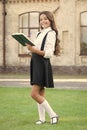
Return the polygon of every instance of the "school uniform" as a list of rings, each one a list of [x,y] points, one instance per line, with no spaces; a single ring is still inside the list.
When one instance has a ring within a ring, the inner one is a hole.
[[[53,88],[54,87],[53,78],[52,69],[50,61],[51,56],[52,57],[55,47],[56,35],[55,31],[52,30],[51,27],[48,27],[48,28],[41,30],[41,31],[37,37],[34,42],[36,48],[38,48],[40,50],[44,50],[45,52],[45,53],[44,57],[37,54],[33,53],[32,54],[30,65],[30,73],[31,85],[34,85],[35,84],[40,86],[41,87]]]

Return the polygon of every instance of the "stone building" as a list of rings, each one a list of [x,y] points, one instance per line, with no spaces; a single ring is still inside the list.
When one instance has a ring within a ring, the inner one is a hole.
[[[61,56],[57,57],[53,56],[52,60],[51,58],[52,66],[53,68],[55,73],[77,73],[86,74],[87,72],[87,0],[0,0],[0,72],[7,71],[12,71],[14,72],[19,71],[23,71],[27,72],[27,69],[29,69],[29,64],[30,58],[27,52],[27,48],[20,45],[13,39],[11,35],[16,32],[20,32],[24,33],[34,39],[36,33],[39,29],[38,16],[39,12],[42,11],[47,10],[53,12],[57,27],[59,31],[59,35],[61,48]]]

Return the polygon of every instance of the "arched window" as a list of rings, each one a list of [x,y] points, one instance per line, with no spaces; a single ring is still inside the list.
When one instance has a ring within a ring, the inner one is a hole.
[[[81,26],[80,24],[81,32],[81,37],[80,50],[80,54],[83,55],[87,55],[87,11],[83,12],[81,14]]]
[[[40,29],[39,24],[39,12],[38,12],[32,11],[34,12],[29,12],[23,13],[19,15],[19,20],[18,24],[19,24],[18,32],[23,33],[28,36],[33,40],[36,36],[36,34],[39,30]],[[22,45],[19,44],[19,49],[18,47],[19,51],[19,56],[24,56],[22,57],[29,56],[27,54],[27,50],[26,52],[27,48],[22,46]]]

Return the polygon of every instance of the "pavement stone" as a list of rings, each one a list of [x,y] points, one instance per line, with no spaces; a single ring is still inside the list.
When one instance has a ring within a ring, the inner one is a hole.
[[[55,88],[62,89],[74,89],[87,90],[87,79],[54,79],[54,84]],[[0,79],[0,86],[3,87],[31,87],[30,84],[30,79]]]

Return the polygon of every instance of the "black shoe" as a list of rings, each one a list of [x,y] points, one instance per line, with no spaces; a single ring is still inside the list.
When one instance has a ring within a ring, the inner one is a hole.
[[[51,124],[57,124],[58,122],[59,116],[57,115],[51,118]]]

